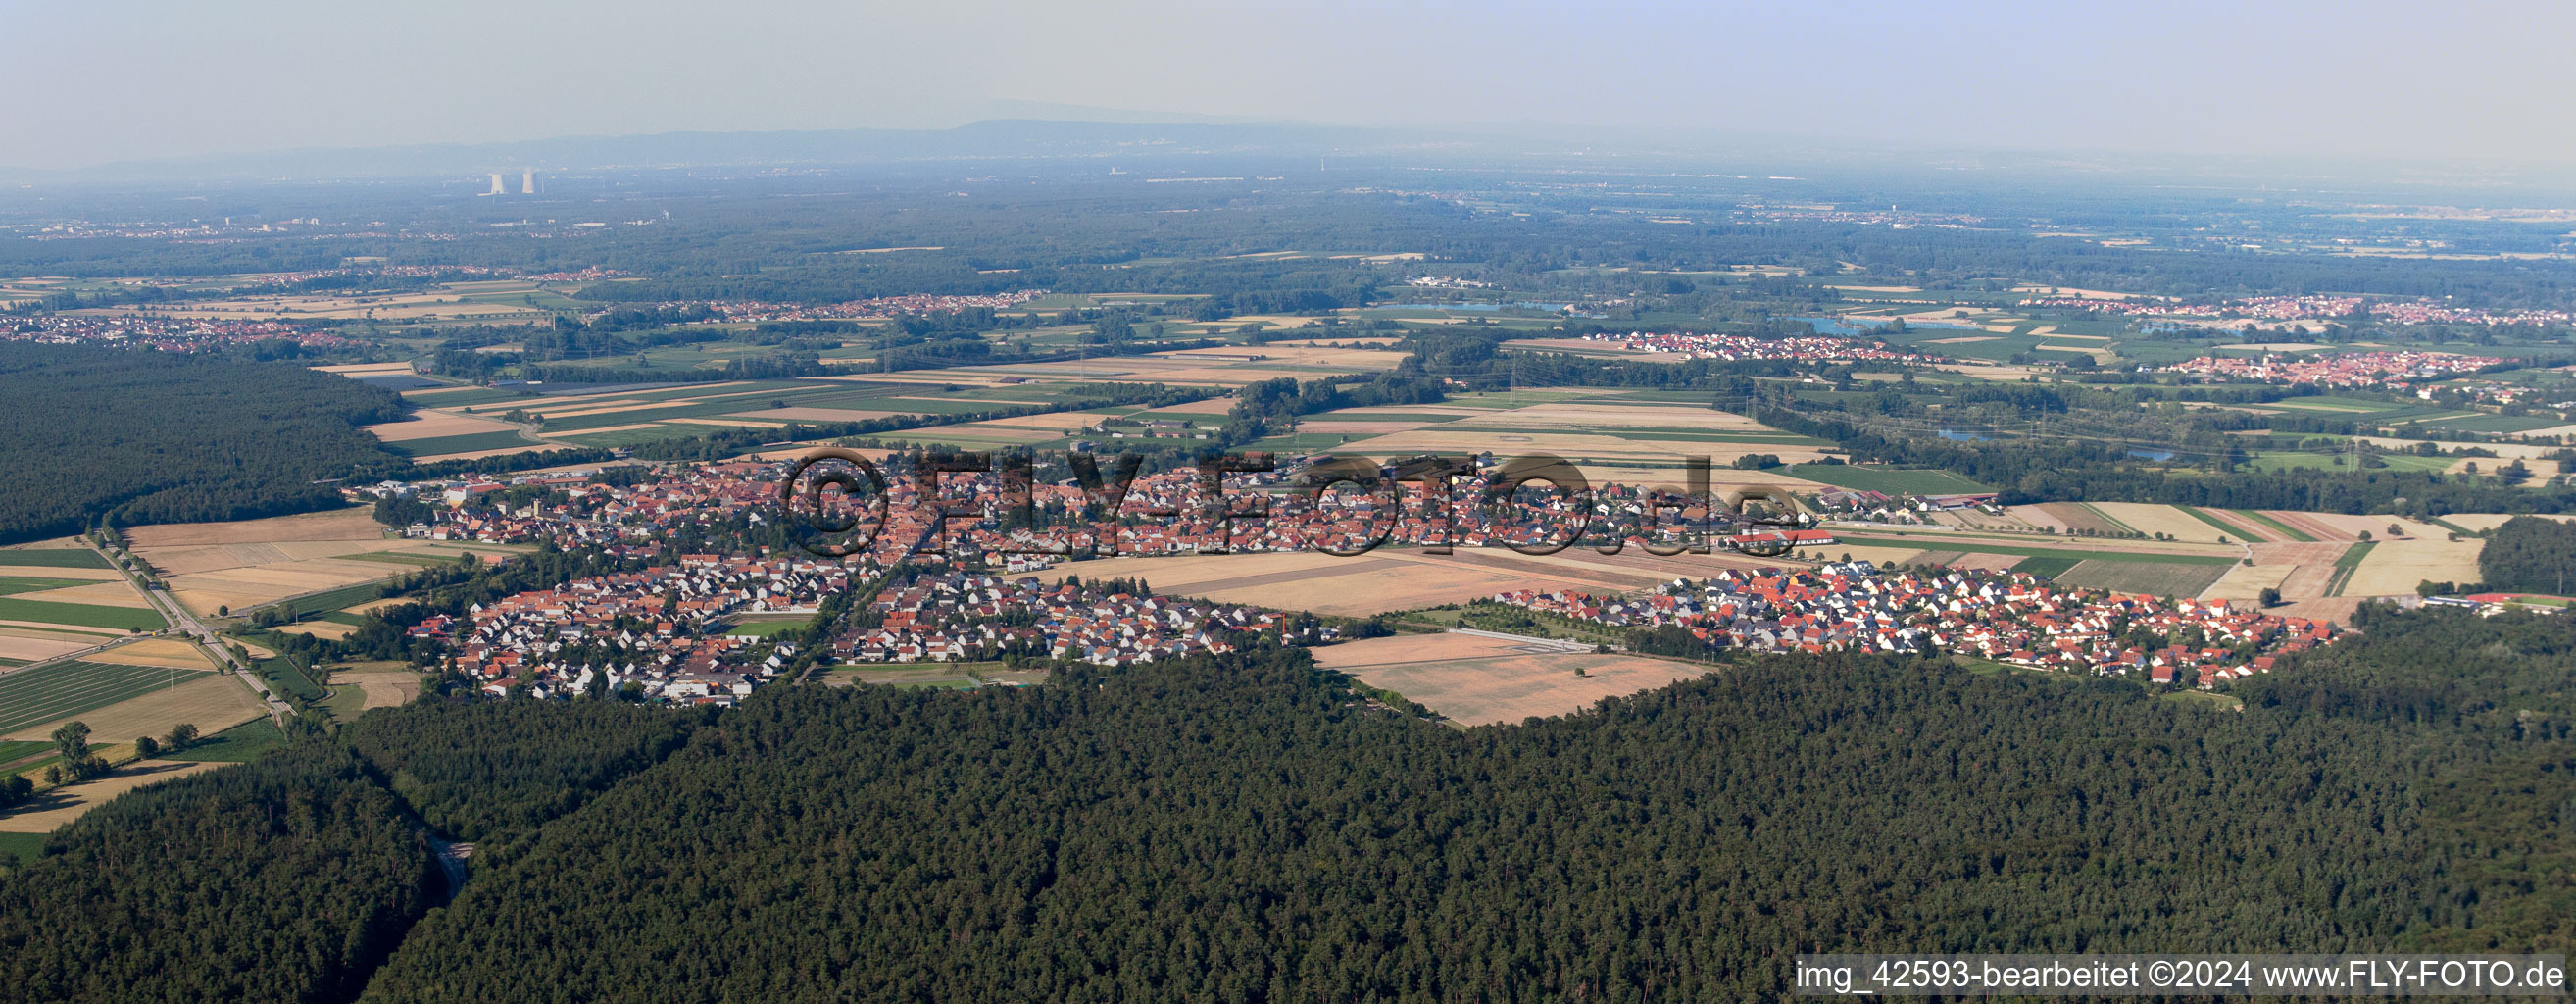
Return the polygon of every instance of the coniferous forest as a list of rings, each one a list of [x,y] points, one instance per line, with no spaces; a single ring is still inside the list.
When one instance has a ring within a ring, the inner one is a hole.
[[[1076,670],[1027,689],[776,688],[720,716],[603,704],[420,705],[371,716],[261,761],[131,795],[53,837],[51,853],[0,878],[0,982],[26,1000],[713,1001],[937,1000],[1494,1001],[1730,1001],[1780,996],[1798,951],[2565,951],[2576,928],[2576,755],[2570,748],[2576,620],[2366,608],[2363,636],[2238,686],[2241,712],[2156,697],[2129,683],[1973,673],[1941,663],[1844,655],[1768,660],[1557,719],[1459,732],[1361,703],[1291,649],[1125,670]],[[471,877],[448,905],[429,848],[468,829],[478,836]]]
[[[314,482],[346,476],[356,469],[405,466],[358,426],[400,418],[400,398],[391,392],[290,363],[13,342],[0,345],[0,456],[8,460],[11,476],[0,483],[0,543],[81,532],[101,514],[123,523],[246,519],[302,511],[337,502],[336,486]]]

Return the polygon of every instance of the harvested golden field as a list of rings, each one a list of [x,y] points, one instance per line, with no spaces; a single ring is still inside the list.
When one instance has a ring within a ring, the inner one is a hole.
[[[19,629],[8,629],[0,634],[0,658],[31,662],[52,658],[91,647],[102,639],[84,639],[35,631],[23,631]]]
[[[149,785],[232,765],[224,763],[148,760],[127,766],[106,777],[86,783],[55,789],[0,816],[0,832],[19,833],[50,833],[116,796]]]
[[[2222,537],[2231,542],[2249,540],[2243,532],[2227,533],[2171,505],[2112,502],[2090,503],[2094,509],[2140,532],[2153,536],[2162,533],[2180,540],[2217,543]]]
[[[2452,542],[2439,538],[2379,541],[2356,567],[2341,593],[2347,597],[2414,596],[2421,581],[2465,583],[2478,581],[2482,577],[2476,560],[2484,541],[2473,539]]]
[[[365,430],[388,442],[396,442],[482,433],[515,431],[516,427],[502,421],[436,410],[418,410],[398,421],[365,426]]]
[[[445,555],[455,552],[420,541],[386,537],[365,509],[357,509],[220,524],[185,524],[136,528],[128,533],[136,554],[164,575],[174,599],[204,616],[226,607],[239,609],[308,592],[382,580],[406,570],[403,565],[341,559],[348,555],[383,551]]]
[[[1472,636],[1444,635],[1439,642],[1413,635],[1371,639],[1320,649],[1318,659],[1373,686],[1395,692],[1465,725],[1504,724],[1580,711],[1605,698],[1628,695],[1703,676],[1708,668],[1677,662],[1631,656],[1560,652],[1549,647],[1478,638],[1466,644],[1446,640]],[[1425,656],[1412,654],[1427,647]]]
[[[419,673],[402,670],[367,670],[345,669],[330,674],[329,685],[335,687],[355,685],[360,688],[364,696],[362,711],[382,707],[400,706],[416,699],[421,689],[421,677]]]
[[[1195,415],[1199,414],[1225,416],[1236,402],[1232,397],[1216,397],[1193,402],[1152,409],[1159,413]]]
[[[344,637],[358,629],[354,626],[333,621],[313,620],[275,627],[278,632],[288,634],[299,634],[329,640],[336,640]]]
[[[1644,427],[1761,433],[1779,432],[1743,415],[1703,407],[1642,404],[1610,404],[1558,402],[1483,413],[1474,424],[1542,428],[1551,426],[1568,427]]]
[[[2280,589],[2286,580],[2299,566],[2288,564],[2233,566],[2226,573],[2199,594],[2202,599],[2257,600],[2265,588]]]
[[[116,646],[86,657],[89,662],[204,670],[217,668],[197,645],[188,641],[170,638],[157,638]]]
[[[2482,532],[2495,529],[2515,517],[2507,514],[2453,514],[2441,517],[2446,521],[2474,531]],[[2576,522],[2576,515],[2556,514],[2543,514],[2535,517],[2565,522]]]
[[[364,506],[344,509],[234,522],[178,524],[141,526],[123,530],[125,538],[138,552],[143,548],[284,541],[351,540],[382,540],[384,529]]]
[[[1437,634],[1393,636],[1349,642],[1313,649],[1316,665],[1330,669],[1345,670],[1413,661],[1441,661],[1515,654],[1523,644],[1502,639],[1455,632],[1445,632]]]
[[[173,687],[156,690],[107,707],[94,709],[10,733],[0,738],[31,741],[46,740],[60,724],[76,719],[90,725],[95,742],[126,742],[143,735],[161,736],[180,723],[196,724],[202,734],[210,735],[264,714],[264,707],[242,680],[230,674],[197,674]]]
[[[151,605],[126,581],[113,581],[47,590],[12,594],[11,598],[19,600],[66,603],[138,609],[149,609]]]

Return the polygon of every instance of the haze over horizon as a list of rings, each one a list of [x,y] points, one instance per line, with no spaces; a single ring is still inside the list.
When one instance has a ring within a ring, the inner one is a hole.
[[[58,6],[4,0],[0,87],[25,97],[0,114],[10,144],[0,166],[61,170],[121,161],[337,147],[489,142],[688,131],[947,127],[1039,106],[1123,109],[1170,121],[1236,119],[1454,128],[1463,124],[1801,136],[1925,147],[2011,151],[2134,151],[2183,156],[2422,158],[2528,164],[2576,161],[2576,134],[2541,127],[2497,95],[2552,93],[2554,42],[2576,30],[2576,8],[2293,3],[2253,11],[2216,3],[2133,4],[2079,11],[2003,1],[1932,7],[1847,3],[1735,10],[1629,0],[1572,13],[1534,4],[1423,3],[1393,10],[1346,2],[1216,10],[1163,0],[1079,7],[983,0],[924,7],[761,0],[716,10],[658,0],[521,7],[487,0],[381,9],[294,2],[233,6],[114,2]]]

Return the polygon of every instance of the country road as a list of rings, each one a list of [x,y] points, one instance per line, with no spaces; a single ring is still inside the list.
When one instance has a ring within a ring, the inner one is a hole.
[[[271,693],[269,688],[239,659],[214,630],[206,626],[166,591],[147,588],[129,575],[127,581],[136,587],[155,608],[160,610],[171,625],[189,634],[224,667],[232,671],[257,694],[262,695],[272,718],[282,725],[294,715],[294,709]],[[90,548],[116,568],[115,557],[94,546]]]

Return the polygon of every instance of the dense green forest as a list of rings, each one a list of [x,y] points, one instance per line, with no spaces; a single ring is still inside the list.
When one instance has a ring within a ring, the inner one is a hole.
[[[2484,587],[2494,590],[2565,594],[2571,572],[2576,572],[2576,523],[2526,516],[2510,519],[2495,529],[2479,552],[2479,565]]]
[[[252,763],[142,790],[115,800],[50,836],[45,854],[0,876],[0,999],[15,1001],[338,1001],[350,999],[391,949],[447,892],[432,855],[438,836],[479,839],[498,849],[680,747],[697,720],[684,714],[621,704],[558,705],[414,705],[368,716],[333,737],[313,737]]]
[[[0,543],[80,532],[104,515],[123,523],[243,519],[306,510],[338,500],[334,486],[314,483],[359,471],[404,466],[357,425],[398,419],[402,406],[394,393],[295,365],[85,347],[0,343],[0,414],[8,415],[0,446],[10,477],[0,485]]]
[[[0,980],[38,980],[27,999],[163,1000],[229,986],[258,999],[342,1000],[396,931],[407,932],[366,981],[366,1001],[837,1000],[1739,1000],[1778,996],[1796,951],[2564,951],[2576,929],[2576,757],[2570,754],[2576,621],[2366,609],[2363,635],[2238,686],[2242,712],[2158,698],[2128,682],[1972,673],[1943,663],[1850,656],[1769,659],[1562,718],[1460,732],[1363,704],[1292,649],[1121,670],[1072,669],[1043,687],[956,692],[778,687],[712,720],[602,702],[424,705],[378,714],[258,763],[130,796],[53,838],[53,854],[0,879]],[[418,815],[433,828],[483,827],[470,882],[439,910]],[[261,818],[295,839],[251,855],[216,834]]]

